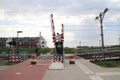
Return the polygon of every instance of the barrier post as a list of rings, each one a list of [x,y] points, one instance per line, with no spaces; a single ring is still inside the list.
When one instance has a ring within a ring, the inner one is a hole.
[[[75,64],[75,56],[74,55],[70,55],[69,58],[69,64]]]
[[[31,57],[31,65],[35,65],[37,62],[36,61],[36,57],[37,56],[33,55]]]

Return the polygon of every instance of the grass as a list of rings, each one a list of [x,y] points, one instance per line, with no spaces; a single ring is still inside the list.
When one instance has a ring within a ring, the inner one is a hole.
[[[74,51],[74,48],[64,48],[65,55],[66,54],[71,54],[72,53],[73,55]]]
[[[19,63],[15,63],[11,62],[12,63],[8,62],[0,62],[0,66],[9,65],[14,65]]]
[[[91,62],[93,63],[100,66],[104,67],[109,68],[117,67],[120,68],[120,59],[116,59],[118,60],[111,60],[99,61],[95,61]]]
[[[35,49],[37,48],[19,48],[19,53],[25,53],[23,52],[27,53],[31,54],[29,53],[35,53]],[[51,48],[41,48],[40,47],[39,52],[44,54],[50,52],[51,50]],[[4,52],[8,54],[11,50],[12,49],[6,48],[0,48],[0,52]],[[16,53],[16,48],[15,51]]]

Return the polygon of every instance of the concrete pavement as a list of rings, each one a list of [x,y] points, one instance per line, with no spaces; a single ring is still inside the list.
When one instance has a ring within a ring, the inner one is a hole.
[[[71,65],[69,64],[69,60],[66,60],[65,63],[65,69],[61,70],[47,70],[47,72],[43,78],[43,80],[120,80],[120,68],[106,68],[100,67],[96,65],[91,63],[87,60],[82,59],[78,59],[75,61],[76,63],[75,65]]]
[[[80,62],[82,64],[85,66],[96,75],[100,77],[104,80],[120,80],[120,68],[107,68],[101,67],[91,63],[87,60],[81,59]]]
[[[89,75],[83,72],[83,71],[78,65],[79,60],[76,60],[76,64],[72,64],[72,65],[69,64],[69,60],[66,60],[65,63],[65,69],[61,70],[48,70],[43,79],[44,80],[90,80],[89,76],[87,76]]]

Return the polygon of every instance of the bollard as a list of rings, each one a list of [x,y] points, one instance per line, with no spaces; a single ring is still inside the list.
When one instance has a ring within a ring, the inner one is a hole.
[[[31,56],[32,61],[31,62],[32,65],[35,65],[37,63],[36,60],[36,56]]]
[[[69,64],[75,64],[75,56],[74,55],[70,55],[69,58]]]

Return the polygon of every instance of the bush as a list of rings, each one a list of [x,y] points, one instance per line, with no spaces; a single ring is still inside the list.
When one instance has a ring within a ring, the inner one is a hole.
[[[92,63],[99,65],[99,66],[111,68],[112,67],[120,67],[120,61],[108,60],[110,61],[93,61]]]

